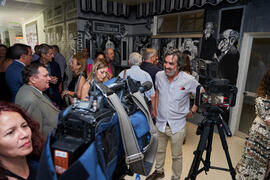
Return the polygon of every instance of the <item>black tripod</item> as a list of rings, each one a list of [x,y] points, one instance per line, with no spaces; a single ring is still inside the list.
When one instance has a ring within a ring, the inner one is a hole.
[[[224,130],[227,135],[227,136],[231,136],[231,133],[228,127],[225,122],[224,122],[220,116],[220,113],[223,111],[217,107],[209,107],[205,113],[204,116],[206,117],[204,121],[199,125],[197,130],[197,134],[200,134],[200,140],[196,150],[194,153],[195,157],[194,157],[188,176],[184,179],[187,180],[195,180],[197,175],[201,173],[203,171],[208,172],[210,168],[213,169],[221,170],[230,172],[231,175],[233,180],[235,180],[235,171],[232,165],[231,159],[229,153],[225,135]],[[210,157],[211,156],[212,144],[214,128],[215,124],[217,126],[222,145],[224,150],[229,168],[229,169],[211,166]],[[202,156],[205,149],[206,151],[206,157],[204,161],[202,158]],[[204,166],[200,169],[199,168],[199,167],[201,160]]]

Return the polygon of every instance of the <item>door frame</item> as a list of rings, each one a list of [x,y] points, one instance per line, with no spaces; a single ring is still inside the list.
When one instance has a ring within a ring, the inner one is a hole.
[[[241,50],[239,64],[239,68],[237,80],[237,84],[238,90],[236,102],[235,106],[232,109],[231,115],[231,119],[229,123],[229,126],[233,135],[236,135],[241,137],[245,137],[247,135],[246,134],[239,131],[239,127],[242,109],[244,97],[244,94],[246,83],[248,71],[250,61],[250,57],[252,48],[253,40],[255,38],[270,38],[270,32],[253,32],[249,33],[244,33],[243,38],[243,40],[241,44]]]

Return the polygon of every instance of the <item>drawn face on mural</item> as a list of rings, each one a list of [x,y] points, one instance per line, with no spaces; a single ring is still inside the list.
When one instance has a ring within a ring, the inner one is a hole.
[[[205,38],[209,38],[213,32],[213,23],[212,22],[208,22],[207,24],[206,22],[205,31],[204,29],[204,34]]]
[[[191,51],[193,46],[193,43],[191,39],[187,39],[184,43],[184,50],[187,50]]]
[[[219,44],[218,47],[219,50],[224,53],[225,52],[230,49],[230,47],[234,44],[235,40],[235,38],[233,38],[232,39],[231,34],[233,30],[229,29],[227,31],[226,29],[223,33]]]

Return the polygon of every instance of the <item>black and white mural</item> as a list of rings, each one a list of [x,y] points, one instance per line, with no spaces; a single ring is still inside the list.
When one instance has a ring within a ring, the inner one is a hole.
[[[218,63],[218,69],[219,77],[222,78],[228,79],[231,83],[235,85],[236,83],[239,66],[238,64],[240,56],[239,52],[237,48],[237,45],[239,37],[239,33],[236,31],[232,29],[227,29],[222,33],[218,47],[217,59]]]
[[[203,36],[201,45],[200,58],[204,60],[208,60],[213,61],[214,58],[216,53],[217,53],[217,41],[215,37],[214,36],[214,26],[213,22],[207,22],[205,26],[205,28],[203,32]]]
[[[121,65],[121,53],[123,50],[121,49],[122,45],[123,44],[121,44],[126,34],[125,26],[120,24],[99,21],[85,20],[81,20],[79,24],[79,33],[80,41],[78,41],[77,47],[78,51],[82,50],[84,48],[88,48],[90,53],[90,58],[94,58],[96,53],[99,52],[104,52],[106,48],[110,48],[114,49],[115,54],[114,59],[114,63],[117,67]]]
[[[133,51],[136,52],[140,52],[138,53],[142,54],[144,49],[151,47],[152,43],[152,39],[150,35],[135,35],[137,36],[133,36],[134,41],[132,42],[134,42],[133,45]]]

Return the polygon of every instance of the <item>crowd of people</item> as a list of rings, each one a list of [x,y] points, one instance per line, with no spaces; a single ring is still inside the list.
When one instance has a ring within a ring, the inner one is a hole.
[[[185,136],[186,119],[192,117],[199,107],[190,104],[191,94],[195,95],[199,83],[190,70],[190,59],[177,49],[167,51],[164,57],[164,70],[157,68],[158,60],[158,51],[152,48],[146,48],[142,55],[135,51],[129,55],[129,69],[125,69],[119,74],[115,74],[115,68],[113,64],[114,56],[114,50],[110,48],[105,49],[104,52],[97,52],[94,59],[90,59],[88,49],[84,48],[82,52],[78,52],[72,56],[68,63],[57,45],[40,44],[36,46],[33,54],[30,46],[18,43],[8,48],[4,45],[0,45],[0,69],[1,73],[0,112],[0,179],[35,179],[36,170],[42,147],[46,138],[57,125],[57,117],[59,112],[69,105],[73,103],[75,98],[85,101],[89,101],[89,92],[92,82],[105,82],[114,77],[126,78],[128,76],[142,84],[147,81],[152,83],[152,88],[144,93],[149,102],[149,106],[152,116],[156,123],[158,138],[158,146],[156,160],[155,171],[145,179],[152,180],[165,176],[164,167],[167,143],[171,140],[172,168],[172,179],[180,179],[182,170],[182,147]],[[269,129],[270,114],[269,107],[270,102],[269,95],[269,86],[270,72],[268,71],[260,85],[256,102],[257,117],[254,122],[247,140],[244,154],[236,168],[238,179],[244,179],[248,176],[253,177],[265,177],[269,171],[270,134]],[[250,153],[251,149],[254,153]]]

